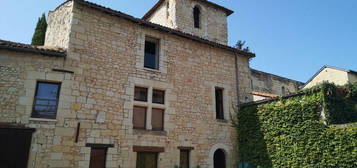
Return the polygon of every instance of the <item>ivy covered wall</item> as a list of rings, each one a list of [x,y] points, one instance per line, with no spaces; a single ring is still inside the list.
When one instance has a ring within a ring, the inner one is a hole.
[[[357,124],[352,122],[357,122],[357,84],[344,86],[339,88],[332,84],[325,83],[320,86],[304,91],[293,96],[279,99],[258,104],[244,104],[237,115],[237,121],[235,125],[238,131],[239,155],[240,162],[251,163],[253,167],[270,168],[281,167],[288,168],[353,168],[357,167]],[[330,125],[333,124],[341,124],[343,123],[350,123],[346,125]]]

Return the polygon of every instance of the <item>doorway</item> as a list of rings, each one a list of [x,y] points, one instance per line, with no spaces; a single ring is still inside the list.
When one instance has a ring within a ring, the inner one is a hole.
[[[30,148],[32,136],[34,129],[19,128],[0,128],[0,149],[1,147],[0,154],[0,167],[3,168],[23,168],[27,167],[28,159]]]
[[[226,168],[226,159],[224,151],[221,149],[217,149],[214,154],[214,168]]]

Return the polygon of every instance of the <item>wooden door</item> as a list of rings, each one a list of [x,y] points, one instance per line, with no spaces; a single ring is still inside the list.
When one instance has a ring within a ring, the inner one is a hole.
[[[90,168],[105,168],[106,159],[107,149],[108,148],[92,148],[91,151],[90,164]]]
[[[26,129],[6,128],[0,128],[0,167],[3,168],[26,168],[28,163],[28,159],[31,142],[32,136],[34,129]]]

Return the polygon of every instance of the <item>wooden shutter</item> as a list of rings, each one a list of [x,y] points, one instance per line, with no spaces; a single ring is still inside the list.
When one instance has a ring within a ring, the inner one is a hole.
[[[146,109],[147,108],[143,107],[134,106],[133,113],[133,123],[134,129],[146,129]]]
[[[152,130],[161,131],[163,131],[164,114],[164,110],[162,109],[152,109]]]
[[[93,148],[91,149],[90,162],[90,168],[105,168],[106,159],[107,149],[108,148]]]

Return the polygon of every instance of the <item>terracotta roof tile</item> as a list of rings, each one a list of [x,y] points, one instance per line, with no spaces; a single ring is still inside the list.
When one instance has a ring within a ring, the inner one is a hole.
[[[47,46],[37,46],[26,44],[8,41],[2,40],[0,38],[0,49],[16,51],[21,52],[25,52],[36,53],[44,55],[60,57],[65,57],[66,55],[66,50],[57,47]]]
[[[251,92],[251,94],[264,97],[275,98],[279,97],[279,95],[272,94],[259,92],[253,92],[255,91]]]

